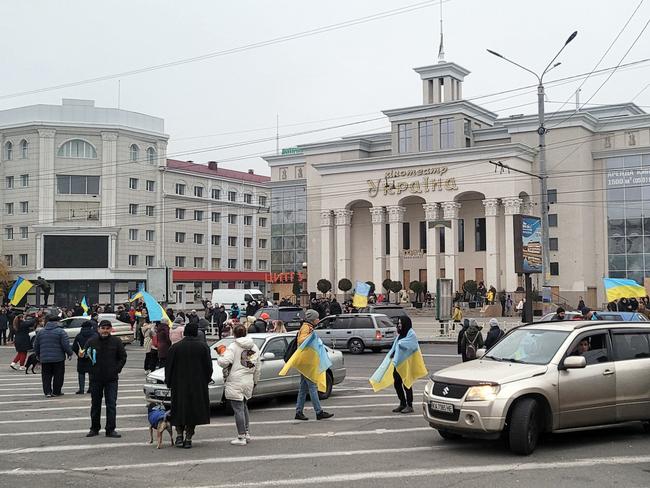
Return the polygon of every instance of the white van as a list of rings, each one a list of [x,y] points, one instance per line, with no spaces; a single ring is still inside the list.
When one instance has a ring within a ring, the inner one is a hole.
[[[261,291],[257,289],[214,289],[212,293],[212,304],[215,306],[224,305],[224,306],[228,312],[233,303],[237,303],[243,314],[249,301],[254,300],[263,305],[267,304],[265,298]]]

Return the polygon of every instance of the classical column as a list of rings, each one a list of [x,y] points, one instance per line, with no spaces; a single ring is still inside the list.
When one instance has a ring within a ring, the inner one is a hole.
[[[426,256],[427,284],[427,290],[432,293],[435,292],[439,266],[438,263],[438,256],[439,252],[437,234],[437,229],[434,225],[435,221],[439,220],[439,203],[425,203],[423,206],[425,214],[426,226],[426,245],[427,243]]]
[[[482,201],[485,209],[486,229],[486,260],[485,264],[486,268],[486,286],[493,286],[500,291],[500,277],[498,241],[499,235],[497,231],[497,222],[499,210],[499,200],[495,198],[489,198]]]
[[[452,202],[443,202],[441,205],[443,209],[443,219],[451,221],[451,227],[445,228],[445,274],[446,278],[452,278],[454,290],[459,290],[461,285],[458,281],[458,272],[456,259],[457,251],[458,220],[459,216],[460,203],[451,201]]]
[[[403,241],[403,218],[407,208],[400,206],[387,206],[389,223],[390,245],[389,256],[390,268],[390,279],[394,281],[402,281],[402,262],[401,253]],[[401,283],[406,287],[408,284]]]
[[[350,231],[353,212],[345,209],[334,209],[336,228],[336,281],[345,278],[350,279],[351,265],[351,240]],[[337,289],[337,283],[332,283],[335,290]]]
[[[321,278],[328,280],[331,282],[334,280],[333,267],[333,241],[332,237],[333,225],[333,216],[331,210],[322,210],[320,213],[320,218],[321,234],[320,238],[321,242]],[[332,286],[336,286],[334,282]]]
[[[504,280],[506,292],[514,292],[517,287],[517,276],[515,272],[513,216],[520,213],[523,202],[521,198],[515,197],[502,198],[505,212],[505,261],[505,276]]]
[[[386,265],[385,229],[386,213],[383,207],[371,207],[370,210],[372,224],[373,262],[372,276],[377,290],[381,290],[381,283],[383,282]]]
[[[54,163],[55,153],[55,142],[54,140],[56,131],[52,129],[38,129],[39,139],[39,174],[44,175],[39,182],[38,195],[39,202],[38,209],[38,224],[53,224],[55,217],[55,167]],[[17,143],[14,149],[16,154],[19,150]]]
[[[117,142],[118,134],[115,132],[101,132],[102,140],[102,173],[101,184],[102,188],[101,201],[101,218],[102,226],[107,227],[115,226],[117,219]],[[128,202],[121,202],[121,205],[125,205],[128,209]],[[140,213],[144,210],[141,205]],[[161,239],[160,235],[156,238]]]

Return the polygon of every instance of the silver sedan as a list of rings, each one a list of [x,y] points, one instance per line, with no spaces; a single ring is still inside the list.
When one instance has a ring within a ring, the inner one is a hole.
[[[292,368],[286,376],[279,376],[279,372],[285,366],[284,355],[288,346],[295,336],[295,333],[276,334],[272,333],[255,333],[249,335],[254,341],[260,350],[261,373],[259,382],[256,386],[253,393],[253,398],[267,398],[281,396],[298,392],[300,379],[299,373]],[[209,387],[210,405],[217,406],[224,404],[224,382],[221,368],[216,361],[218,355],[215,349],[220,345],[228,346],[235,338],[229,337],[210,345],[213,367],[212,381]],[[148,374],[144,388],[145,397],[148,403],[161,402],[168,405],[171,401],[171,393],[164,381],[164,369],[162,368]],[[326,347],[332,366],[327,372],[327,391],[319,394],[320,398],[324,399],[330,396],[333,385],[341,383],[346,375],[342,353]]]

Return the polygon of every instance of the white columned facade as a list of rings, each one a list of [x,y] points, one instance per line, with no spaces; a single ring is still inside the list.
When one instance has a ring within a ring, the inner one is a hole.
[[[54,139],[56,131],[52,129],[38,129],[39,139],[39,174],[45,176],[39,180],[38,200],[39,198],[38,219],[39,224],[54,224],[55,195],[55,168],[54,164],[55,150],[55,143]],[[16,144],[16,151],[19,149]]]
[[[102,173],[101,184],[102,188],[101,203],[101,221],[103,226],[115,226],[117,221],[117,158],[117,144],[118,134],[115,132],[101,132],[102,142]],[[142,207],[139,212],[142,212]]]
[[[498,245],[497,221],[499,214],[499,200],[495,198],[490,198],[482,201],[485,209],[486,229],[486,282],[487,287],[494,286],[497,290],[501,290],[500,283],[499,252]]]
[[[438,250],[437,228],[434,225],[435,221],[439,220],[439,204],[435,203],[424,203],[423,208],[425,213],[426,229],[426,243],[427,247],[426,252],[427,289],[431,293],[435,292],[439,266],[438,261],[439,248]]]
[[[333,216],[331,210],[324,210],[320,212],[320,220],[321,234],[320,238],[321,244],[321,274],[323,279],[333,282],[334,278],[333,269],[333,240],[332,236],[333,228]],[[335,282],[331,284],[335,287]]]
[[[514,239],[513,216],[520,213],[523,202],[521,198],[516,197],[502,198],[505,214],[505,268],[505,277],[504,279],[506,292],[514,292],[517,287],[517,276],[515,272],[514,247]]]
[[[402,281],[402,262],[401,253],[403,237],[403,221],[406,208],[402,206],[387,206],[389,225],[390,243],[389,258],[390,264],[389,268],[390,272],[390,279],[394,281]],[[403,283],[403,287],[409,286]]]
[[[462,204],[452,201],[440,203],[443,209],[443,219],[451,221],[451,227],[445,228],[445,277],[453,279],[453,285],[455,290],[459,290],[461,285],[458,282],[458,272],[456,259],[457,255],[457,245],[458,225],[459,211]]]
[[[384,279],[386,264],[385,228],[386,218],[386,213],[383,207],[371,207],[370,210],[372,225],[372,238],[373,242],[372,255],[373,260],[372,271],[373,281],[377,289],[381,289],[381,284]]]
[[[351,221],[353,213],[351,210],[343,209],[334,209],[336,228],[336,248],[337,252],[336,257],[336,283],[333,283],[333,287],[336,291],[338,281],[344,278],[350,279],[351,265],[351,237],[350,233],[351,225]]]

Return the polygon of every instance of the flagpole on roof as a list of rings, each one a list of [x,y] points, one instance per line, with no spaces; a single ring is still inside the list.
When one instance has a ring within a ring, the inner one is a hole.
[[[443,0],[440,0],[440,39],[438,55],[438,62],[440,63],[444,63],[445,61],[444,45],[443,38]]]

